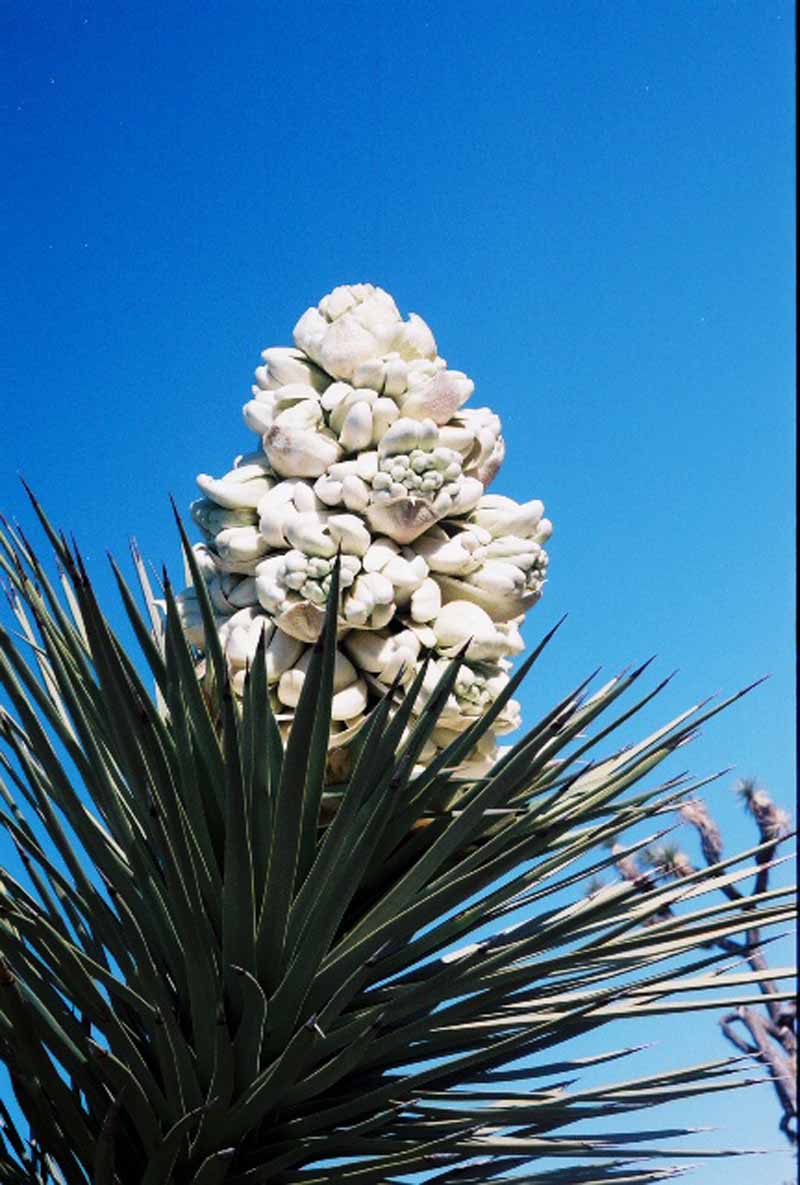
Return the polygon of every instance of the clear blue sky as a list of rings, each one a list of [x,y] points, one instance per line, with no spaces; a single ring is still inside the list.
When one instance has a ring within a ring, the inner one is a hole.
[[[532,640],[569,609],[563,634],[522,699],[530,718],[601,662],[609,672],[657,651],[658,673],[681,672],[649,719],[653,726],[709,692],[733,690],[767,671],[773,679],[712,726],[688,755],[698,774],[734,763],[788,803],[794,782],[793,673],[793,9],[776,0],[672,0],[668,3],[517,0],[491,9],[472,0],[330,0],[324,3],[18,3],[0,8],[0,115],[4,166],[2,250],[7,306],[0,320],[3,414],[0,444],[0,508],[31,523],[15,474],[21,468],[57,520],[77,535],[107,591],[103,551],[123,552],[132,533],[150,558],[180,572],[166,495],[188,507],[197,471],[221,472],[252,441],[239,416],[262,347],[287,343],[297,315],[337,283],[373,280],[431,322],[445,358],[477,380],[477,400],[502,414],[509,447],[497,492],[543,499],[555,523],[549,587],[526,628]],[[752,837],[729,794],[730,777],[711,799],[734,848]],[[753,1141],[777,1145],[772,1097],[747,1100]],[[752,1162],[701,1168],[701,1185],[750,1185]],[[725,1054],[710,1019],[702,1019],[688,1053]],[[729,1126],[742,1101],[704,1104],[703,1119]]]

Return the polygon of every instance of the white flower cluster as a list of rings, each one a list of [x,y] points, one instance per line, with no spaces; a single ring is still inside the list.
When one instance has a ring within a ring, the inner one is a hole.
[[[432,657],[418,708],[419,712],[451,657],[468,644],[465,661],[423,761],[486,710],[508,682],[511,659],[523,649],[518,625],[541,594],[548,566],[544,544],[553,530],[538,500],[522,504],[485,492],[503,462],[504,445],[499,418],[487,408],[464,409],[475,387],[466,374],[449,369],[426,322],[413,313],[404,321],[392,297],[380,288],[363,284],[338,287],[300,318],[294,332],[296,347],[266,349],[243,419],[260,438],[259,450],[241,457],[223,478],[198,477],[203,499],[193,504],[192,513],[206,540],[194,548],[210,590],[234,691],[240,692],[262,633],[266,633],[267,677],[279,722],[288,729],[305,675],[310,644],[319,635],[336,555],[341,555],[341,599],[331,747],[346,745],[361,727],[372,705],[398,675],[408,686],[426,652]],[[202,649],[204,638],[195,592],[190,587],[178,599],[189,640]],[[487,769],[496,755],[493,735],[485,740],[466,767],[471,773]],[[519,726],[519,705],[510,700],[494,725],[498,735]]]

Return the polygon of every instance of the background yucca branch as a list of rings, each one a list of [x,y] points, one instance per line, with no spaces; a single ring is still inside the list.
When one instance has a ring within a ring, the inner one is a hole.
[[[793,1146],[797,1141],[796,1000],[778,1000],[776,977],[764,974],[768,966],[759,927],[749,927],[742,941],[724,938],[718,940],[719,947],[762,976],[759,986],[763,995],[763,1007],[741,1006],[723,1016],[719,1023],[724,1035],[738,1051],[755,1058],[764,1066],[772,1081],[780,1108],[779,1128]],[[768,889],[771,871],[779,861],[773,859],[780,843],[791,835],[788,816],[753,779],[744,779],[739,782],[738,792],[756,825],[762,846],[758,854],[752,892],[761,893]],[[635,855],[629,855],[618,845],[614,845],[617,869],[625,879],[641,885],[649,885],[653,878],[647,874],[648,867],[655,876],[671,878],[688,875],[694,870],[690,859],[679,846],[669,843],[641,853],[642,866]],[[714,865],[721,859],[723,847],[722,833],[703,799],[697,798],[684,803],[678,810],[679,818],[695,830],[706,865]],[[730,900],[742,900],[742,890],[734,885],[721,885],[721,890]]]

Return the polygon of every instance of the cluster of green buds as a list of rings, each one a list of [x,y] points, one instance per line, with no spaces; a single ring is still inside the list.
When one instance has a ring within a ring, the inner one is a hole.
[[[259,436],[259,448],[241,456],[222,478],[199,475],[202,499],[192,505],[193,518],[205,537],[195,548],[211,597],[234,691],[239,694],[263,634],[266,644],[268,686],[281,725],[288,730],[313,641],[319,636],[336,556],[340,557],[339,636],[331,747],[346,745],[362,726],[376,700],[398,678],[408,686],[426,655],[431,660],[417,708],[420,712],[449,658],[463,652],[463,665],[431,744],[441,748],[489,707],[508,682],[512,658],[523,649],[519,628],[526,611],[540,598],[548,570],[545,544],[552,530],[539,500],[523,504],[485,491],[502,464],[505,448],[499,418],[487,408],[465,408],[475,386],[464,373],[449,369],[427,324],[414,313],[404,320],[391,296],[370,284],[339,287],[302,316],[295,329],[295,346],[265,349],[244,414],[245,424]],[[202,652],[204,639],[195,593],[190,586],[178,599],[188,637]],[[496,755],[494,736],[483,741],[464,770],[485,771]],[[519,707],[512,700],[494,723],[498,736],[519,726]]]

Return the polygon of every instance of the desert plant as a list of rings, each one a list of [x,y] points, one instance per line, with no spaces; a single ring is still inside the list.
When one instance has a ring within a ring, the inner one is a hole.
[[[622,1117],[660,1104],[748,1084],[737,1057],[585,1088],[574,1079],[582,1068],[622,1058],[630,1048],[577,1057],[569,1042],[621,1019],[748,1005],[781,969],[731,967],[720,942],[789,920],[792,893],[776,888],[709,902],[705,899],[768,866],[765,843],[663,882],[648,873],[603,889],[595,878],[660,840],[662,817],[693,798],[706,780],[648,778],[727,703],[697,705],[636,744],[602,748],[665,684],[639,694],[647,663],[590,692],[591,675],[504,751],[495,738],[520,724],[514,693],[558,628],[553,628],[512,676],[522,613],[541,596],[550,528],[541,506],[484,494],[504,455],[499,422],[488,409],[461,410],[473,384],[447,367],[422,319],[402,321],[392,299],[368,285],[337,289],[298,322],[295,348],[268,350],[246,418],[262,445],[221,480],[203,476],[193,515],[206,538],[193,548],[178,518],[190,585],[176,594],[165,574],[158,598],[137,555],[146,613],[115,564],[118,589],[141,654],[130,653],[102,611],[82,558],[32,500],[60,570],[55,579],[17,526],[0,533],[0,557],[17,626],[0,632],[2,819],[28,877],[0,871],[0,1050],[17,1104],[0,1104],[0,1181],[108,1185],[368,1185],[422,1174],[442,1185],[514,1180],[549,1184],[654,1181],[674,1173],[667,1161],[724,1153],[661,1144],[693,1129],[628,1126]],[[572,1124],[598,1120],[596,1131],[570,1133]]]
[[[390,688],[359,735],[353,769],[343,785],[324,783],[335,655],[336,567],[327,613],[285,746],[271,710],[262,643],[237,702],[212,622],[213,610],[190,546],[185,548],[208,631],[211,678],[201,686],[168,582],[163,655],[119,571],[121,594],[162,700],[160,708],[99,606],[80,556],[44,520],[63,572],[63,597],[18,530],[4,532],[2,559],[24,643],[3,632],[0,671],[14,713],[2,710],[5,824],[30,874],[31,891],[2,871],[0,1047],[31,1136],[27,1144],[4,1104],[2,1179],[10,1181],[183,1182],[379,1182],[430,1169],[438,1182],[486,1181],[528,1164],[528,1182],[651,1181],[665,1176],[664,1159],[707,1154],[655,1144],[684,1130],[608,1130],[610,1117],[742,1084],[735,1058],[582,1090],[572,1079],[582,1066],[625,1054],[570,1059],[569,1040],[620,1018],[748,1004],[768,971],[721,973],[716,941],[790,918],[788,891],[777,889],[708,906],[705,895],[746,878],[765,845],[680,876],[668,885],[620,883],[581,900],[580,885],[619,858],[603,842],[695,795],[699,786],[679,777],[643,787],[641,781],[725,704],[691,710],[640,743],[586,764],[589,753],[655,695],[652,690],[616,714],[612,706],[641,679],[644,667],[624,674],[586,699],[584,686],[568,694],[480,779],[453,773],[530,669],[550,635],[535,649],[492,707],[421,771],[417,759],[457,678],[459,658],[448,667],[405,742],[400,743],[425,676],[424,664],[397,708]],[[458,949],[458,942],[522,909],[523,923]],[[600,1161],[598,1166],[536,1171],[541,1157]],[[595,1134],[564,1132],[575,1121],[603,1118]],[[630,855],[655,842],[649,835],[628,845]],[[707,989],[732,989],[724,1002]]]

